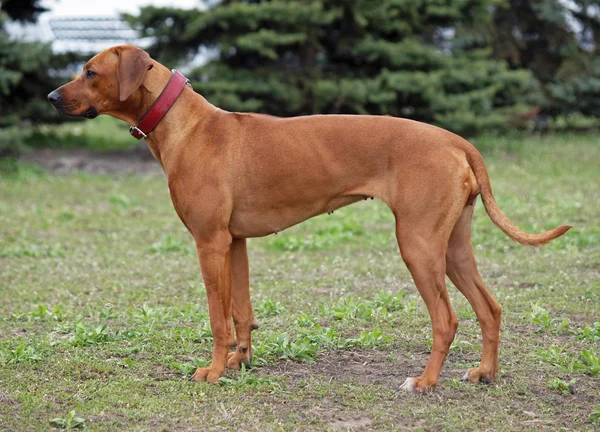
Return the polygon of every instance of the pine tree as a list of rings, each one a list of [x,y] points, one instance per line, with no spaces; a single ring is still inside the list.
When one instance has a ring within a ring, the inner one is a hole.
[[[39,12],[44,11],[39,5],[39,0],[32,1],[6,2],[2,3],[0,10],[0,155],[14,152],[22,147],[23,142],[32,131],[28,126],[39,123],[60,122],[65,120],[64,116],[59,116],[49,105],[46,99],[47,93],[58,86],[59,82],[48,74],[50,70],[66,64],[66,56],[53,56],[49,45],[40,43],[27,43],[11,40],[8,35],[3,29],[3,24],[9,17],[8,12],[13,19],[34,21]]]
[[[496,8],[494,15],[495,36],[494,47],[494,57],[508,62],[512,68],[526,68],[532,71],[539,83],[545,97],[540,102],[547,113],[553,115],[579,113],[589,116],[600,117],[600,61],[597,56],[600,45],[600,1],[588,0],[509,0],[504,6]]]
[[[234,1],[218,2],[204,12],[156,8],[144,8],[140,16],[127,18],[146,35],[159,35],[153,54],[163,58],[173,43],[176,48],[171,54],[194,54],[199,47],[214,49],[218,54],[215,59],[191,74],[195,88],[217,106],[233,111],[255,111],[284,116],[319,113],[371,113],[406,117],[437,124],[459,133],[470,134],[510,127],[518,112],[527,110],[521,96],[532,81],[527,71],[509,70],[504,61],[492,60],[491,42],[471,37],[474,28],[491,28],[493,0],[294,0]]]

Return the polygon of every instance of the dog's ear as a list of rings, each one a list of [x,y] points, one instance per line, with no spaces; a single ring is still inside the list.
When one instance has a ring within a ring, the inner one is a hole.
[[[144,50],[132,47],[132,48],[123,49],[119,51],[120,62],[117,71],[117,76],[119,84],[119,97],[121,102],[126,100],[141,84],[147,71],[152,67],[152,60],[148,54]]]

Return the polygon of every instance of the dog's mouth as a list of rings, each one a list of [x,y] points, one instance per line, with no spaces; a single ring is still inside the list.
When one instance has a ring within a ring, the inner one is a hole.
[[[98,116],[98,112],[96,108],[91,107],[81,113],[75,114],[68,109],[71,107],[60,104],[53,104],[54,108],[56,109],[59,114],[68,116],[73,117],[81,117],[85,118],[90,119],[96,118]]]
[[[98,116],[98,112],[95,108],[91,107],[90,108],[81,114],[79,115],[82,117],[84,117],[90,119],[96,118]]]

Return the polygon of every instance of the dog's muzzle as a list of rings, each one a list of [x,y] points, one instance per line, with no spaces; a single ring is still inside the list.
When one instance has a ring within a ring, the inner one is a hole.
[[[60,114],[61,114],[73,117],[82,117],[92,119],[98,116],[98,112],[96,108],[92,107],[89,108],[85,111],[79,114],[72,114],[72,110],[80,105],[77,103],[70,102],[65,102],[62,98],[62,96],[59,91],[55,90],[47,95],[48,100]]]

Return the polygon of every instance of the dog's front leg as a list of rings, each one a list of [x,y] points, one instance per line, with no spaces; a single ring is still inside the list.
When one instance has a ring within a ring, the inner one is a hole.
[[[198,254],[209,305],[209,313],[214,345],[211,365],[207,368],[198,368],[192,377],[193,380],[200,382],[217,382],[225,373],[227,357],[230,348],[234,343],[232,323],[231,288],[231,250],[232,238],[229,232],[221,231],[209,237],[209,239],[196,240]]]
[[[231,250],[232,292],[232,311],[237,341],[236,351],[229,354],[227,367],[232,369],[239,370],[244,363],[248,368],[252,360],[252,346],[251,331],[259,327],[254,318],[250,297],[249,288],[249,270],[246,243],[246,239],[241,238],[233,239]]]

